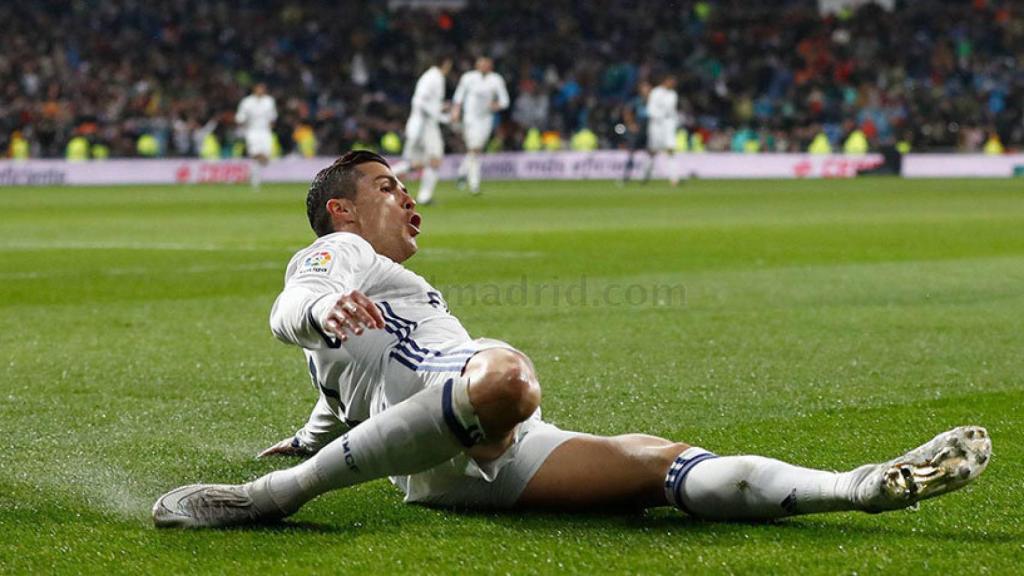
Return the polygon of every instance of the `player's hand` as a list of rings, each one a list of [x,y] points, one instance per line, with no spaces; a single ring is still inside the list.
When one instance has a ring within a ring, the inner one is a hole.
[[[340,297],[328,311],[322,320],[322,326],[324,331],[344,342],[352,335],[360,335],[367,329],[383,329],[385,325],[382,314],[373,301],[357,290],[353,291]]]
[[[315,454],[317,451],[303,444],[294,436],[282,440],[260,452],[257,457],[262,458],[273,456],[292,456],[309,457]]]

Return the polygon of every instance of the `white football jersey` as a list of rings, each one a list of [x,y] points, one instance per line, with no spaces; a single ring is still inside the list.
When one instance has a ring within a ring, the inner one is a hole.
[[[678,96],[676,91],[662,86],[656,86],[650,91],[647,102],[647,109],[649,122],[653,123],[676,124],[678,115],[677,109],[678,103]]]
[[[486,121],[494,113],[489,106],[496,101],[501,109],[509,107],[509,97],[504,80],[500,75],[494,72],[483,74],[476,70],[471,70],[462,76],[453,97],[453,103],[463,106],[462,115],[464,122],[469,123]]]
[[[269,132],[273,123],[277,117],[276,105],[273,97],[267,95],[259,96],[251,94],[242,99],[235,116],[236,123],[244,127],[247,132]]]
[[[442,120],[442,114],[445,91],[445,76],[437,66],[432,66],[422,74],[417,82],[411,105],[411,116],[419,115],[422,119],[438,122]]]
[[[436,368],[431,361],[472,340],[458,319],[450,314],[442,295],[423,278],[387,257],[377,254],[366,240],[355,234],[338,232],[317,239],[313,244],[297,253],[288,264],[284,289],[275,302],[270,319],[271,331],[281,340],[304,348],[310,372],[322,395],[338,405],[337,416],[351,425],[369,418],[372,398],[390,369],[400,366],[409,373]],[[343,342],[326,335],[318,322],[340,296],[357,289],[375,302],[386,322],[384,330],[368,330]]]

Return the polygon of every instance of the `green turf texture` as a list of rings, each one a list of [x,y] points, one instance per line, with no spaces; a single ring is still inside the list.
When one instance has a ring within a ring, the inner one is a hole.
[[[222,531],[158,531],[151,526],[149,508],[160,493],[187,482],[243,482],[294,460],[257,461],[254,454],[300,427],[315,399],[299,351],[273,340],[266,321],[290,255],[311,241],[304,213],[304,186],[273,185],[256,194],[246,187],[0,188],[0,573],[388,573],[661,573],[942,574],[1015,572],[1024,560],[1024,187],[1013,180],[910,181],[878,178],[837,181],[691,181],[675,190],[661,183],[620,188],[608,182],[486,183],[483,197],[472,198],[443,183],[435,206],[425,207],[421,252],[407,264],[449,293],[449,305],[473,335],[506,339],[533,357],[542,380],[545,417],[562,427],[606,434],[641,431],[688,442],[723,453],[758,453],[816,467],[842,469],[894,456],[957,424],[981,424],[992,433],[995,458],[976,485],[913,510],[876,516],[848,513],[759,524],[705,524],[666,508],[641,515],[459,512],[403,505],[399,492],[384,480],[324,496],[280,526]],[[650,296],[666,285],[676,290],[670,298]]]

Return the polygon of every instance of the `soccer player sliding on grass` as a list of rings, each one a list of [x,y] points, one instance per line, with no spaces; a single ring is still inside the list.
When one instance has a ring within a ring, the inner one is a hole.
[[[302,348],[320,396],[306,424],[294,435],[262,453],[312,456],[300,464],[240,485],[189,485],[168,492],[155,503],[152,516],[159,527],[216,527],[247,524],[286,517],[320,494],[387,476],[404,492],[406,502],[485,508],[554,508],[588,510],[611,506],[654,507],[672,505],[695,517],[720,520],[777,518],[794,515],[849,510],[877,512],[902,508],[965,486],[985,469],[992,448],[985,429],[971,426],[953,429],[896,459],[840,473],[803,468],[761,456],[720,456],[688,444],[640,434],[605,437],[566,431],[542,421],[539,410],[541,391],[531,360],[504,341],[471,338],[437,292],[424,279],[400,265],[416,252],[421,220],[414,201],[381,156],[368,152],[350,152],[316,175],[308,194],[306,211],[318,239],[293,257],[287,268],[285,287],[271,310],[271,329],[279,339]]]

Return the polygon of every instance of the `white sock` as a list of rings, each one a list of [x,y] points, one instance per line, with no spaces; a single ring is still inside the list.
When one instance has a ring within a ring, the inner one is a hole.
[[[436,170],[432,167],[428,165],[423,170],[419,189],[417,197],[417,202],[422,203],[428,203],[431,201],[436,184],[438,180],[438,175]]]
[[[443,385],[426,389],[372,417],[330,443],[307,461],[292,468],[273,472],[250,483],[250,494],[257,508],[269,516],[288,515],[295,512],[306,502],[325,492],[365,482],[386,476],[400,476],[424,471],[450,459],[482,439],[482,429],[469,400],[467,378],[452,378]]]
[[[400,178],[410,171],[412,165],[407,161],[403,160],[398,162],[391,166],[392,171],[395,176]]]
[[[739,456],[719,457],[700,448],[691,447],[680,455],[670,469],[666,481],[665,488],[668,501],[690,515],[702,518],[720,520],[764,520],[802,514],[858,509],[854,499],[855,475],[851,473],[837,473],[798,467],[776,460],[758,456]]]
[[[479,156],[476,154],[470,154],[468,158],[467,177],[469,187],[472,192],[476,192],[479,191],[481,176],[481,169]]]
[[[667,154],[668,170],[670,184],[674,186],[678,184],[679,180],[678,171],[679,173],[676,157],[672,154]]]
[[[648,162],[647,162],[644,174],[644,181],[646,182],[650,180],[653,174],[658,158],[658,153],[649,153],[648,156]]]
[[[251,163],[251,186],[255,189],[260,188],[261,184],[261,178],[262,166],[259,161]]]

